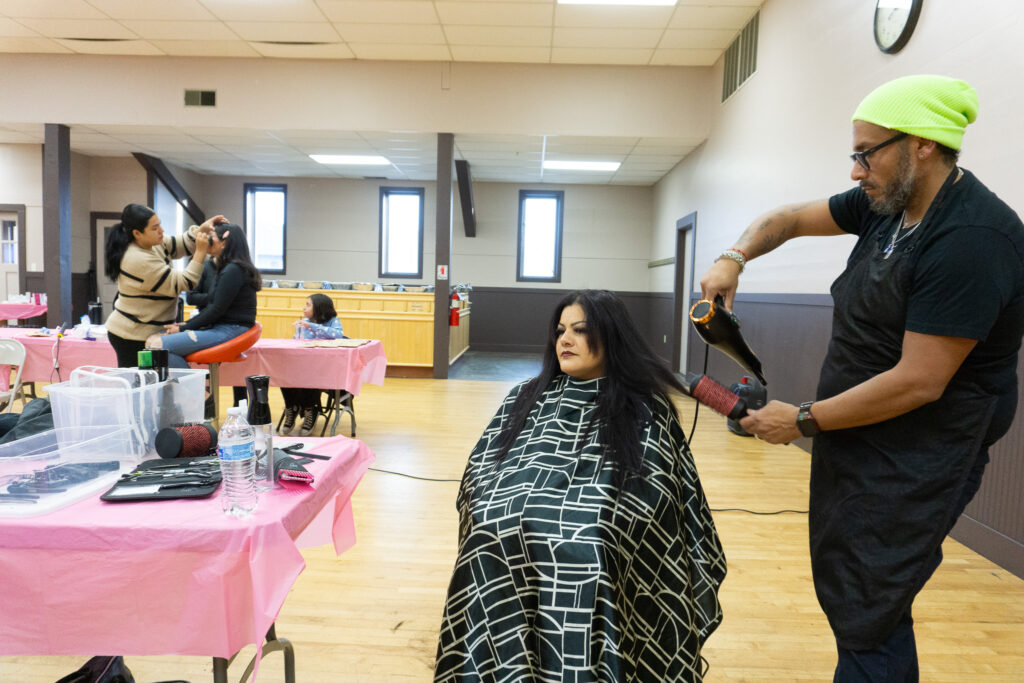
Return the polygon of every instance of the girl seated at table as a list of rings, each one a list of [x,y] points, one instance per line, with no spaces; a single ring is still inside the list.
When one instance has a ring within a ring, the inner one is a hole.
[[[460,523],[457,558],[443,615],[435,668],[435,681],[503,680],[586,681],[701,681],[701,648],[722,619],[717,592],[726,572],[725,559],[697,472],[669,392],[682,390],[677,379],[650,348],[619,299],[611,292],[587,290],[569,294],[558,304],[551,318],[541,374],[512,389],[471,453],[456,500]]]
[[[147,341],[148,348],[163,348],[168,350],[169,367],[188,368],[184,357],[194,352],[220,344],[244,333],[255,325],[257,306],[256,293],[261,287],[261,276],[251,260],[244,232],[239,225],[228,223],[221,223],[215,227],[215,236],[208,252],[215,258],[218,273],[214,290],[206,306],[186,322],[166,325],[166,335],[152,335]]]
[[[333,301],[326,294],[316,293],[307,298],[303,312],[303,319],[294,323],[296,330],[294,339],[333,339],[344,338],[342,325],[337,317]],[[286,436],[292,432],[299,414],[303,416],[300,431],[300,436],[308,436],[314,428],[319,412],[321,389],[282,387],[281,392],[284,399],[285,410],[279,433]]]

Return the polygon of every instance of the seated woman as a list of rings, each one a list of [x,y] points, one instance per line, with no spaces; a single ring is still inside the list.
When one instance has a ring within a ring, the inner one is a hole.
[[[208,251],[215,258],[218,273],[212,296],[204,308],[184,323],[166,325],[167,334],[151,336],[147,341],[148,348],[165,348],[168,352],[170,367],[188,368],[184,357],[196,351],[218,345],[242,334],[255,324],[257,306],[256,293],[261,287],[260,273],[252,263],[244,232],[237,224],[223,223],[216,226],[214,240]]]
[[[296,330],[294,339],[335,339],[344,337],[341,323],[338,319],[332,299],[325,294],[316,293],[306,299],[302,320],[295,323]],[[282,387],[281,391],[285,406],[284,418],[279,431],[283,436],[291,433],[295,425],[297,414],[303,414],[300,436],[307,436],[312,432],[318,415],[321,389]]]
[[[460,518],[459,549],[444,611],[435,667],[435,681],[501,680],[506,681],[702,681],[701,647],[722,620],[717,591],[726,573],[725,559],[680,423],[667,392],[682,389],[643,338],[620,300],[611,292],[586,290],[568,294],[553,311],[541,374],[513,388],[470,455],[456,501]]]

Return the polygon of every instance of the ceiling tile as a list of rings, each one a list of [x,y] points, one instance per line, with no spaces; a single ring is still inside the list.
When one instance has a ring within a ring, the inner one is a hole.
[[[13,144],[37,144],[41,141],[37,137],[16,131],[0,130],[0,143]]]
[[[57,42],[79,54],[112,55],[129,55],[158,56],[163,54],[160,50],[150,43],[142,40],[105,41],[57,40]]]
[[[56,18],[69,19],[103,19],[108,17],[84,0],[0,0],[0,14],[12,17]]]
[[[313,0],[274,0],[270,1],[236,0],[202,0],[204,6],[218,18],[225,21],[310,22],[324,21],[325,17]]]
[[[589,47],[605,49],[624,48],[653,48],[657,46],[663,32],[659,29],[639,29],[627,31],[619,31],[612,29],[564,28],[555,27],[552,45],[557,48],[570,48]]]
[[[723,54],[723,50],[707,49],[656,49],[650,61],[650,65],[669,66],[713,66]]]
[[[19,21],[44,35],[55,38],[118,39],[132,39],[137,37],[123,25],[111,19],[79,19],[57,18],[24,18]]]
[[[336,28],[344,40],[350,43],[407,44],[416,45],[440,45],[445,43],[445,37],[439,25],[415,24],[335,24]]]
[[[329,23],[323,22],[252,22],[232,21],[227,22],[227,26],[243,39],[253,41],[270,41],[340,43],[339,35]]]
[[[550,47],[542,47],[486,46],[467,46],[454,44],[450,46],[452,57],[458,62],[500,62],[523,63],[546,63],[550,61]]]
[[[438,17],[433,3],[422,0],[319,0],[318,4],[329,21],[341,23],[392,23],[398,21],[409,24],[418,23],[438,23]]]
[[[152,44],[168,55],[176,56],[229,57],[261,57],[260,53],[255,50],[245,41],[237,40],[220,40],[214,41],[192,40],[150,40]]]
[[[364,44],[350,44],[352,51],[358,59],[448,61],[452,59],[447,46],[443,45],[403,45],[375,44],[368,43]]]
[[[568,64],[622,64],[645,65],[650,61],[653,51],[648,49],[622,49],[600,48],[566,48],[554,47],[552,51],[552,62]]]
[[[286,45],[263,42],[253,42],[249,44],[263,56],[268,57],[314,59],[350,59],[354,57],[353,51],[343,44],[312,45],[308,46],[300,45]]]
[[[12,19],[8,18],[0,17],[0,37],[39,37],[40,34],[34,30]]]
[[[664,49],[710,49],[725,50],[737,35],[738,31],[730,29],[723,30],[717,29],[698,30],[692,29],[669,29],[664,32],[658,47]]]
[[[157,1],[123,0],[88,0],[90,4],[98,9],[108,16],[115,19],[191,21],[212,20],[216,18],[205,9],[199,0],[161,0]]]
[[[613,28],[619,29],[630,28],[663,28],[671,17],[675,8],[669,7],[635,6],[637,7],[584,5],[557,5],[554,20],[555,26],[570,27]]]
[[[434,3],[443,24],[516,26],[549,26],[553,24],[554,4],[494,2],[439,1]]]
[[[508,47],[550,47],[552,32],[549,27],[470,26],[456,25],[445,26],[444,32],[449,44],[467,46]]]
[[[161,40],[189,40],[198,41],[237,40],[238,38],[224,23],[217,21],[167,21],[145,20],[126,20],[120,22],[141,38]]]
[[[671,28],[740,29],[752,18],[758,7],[729,6],[715,7],[705,6],[678,6],[668,25]]]

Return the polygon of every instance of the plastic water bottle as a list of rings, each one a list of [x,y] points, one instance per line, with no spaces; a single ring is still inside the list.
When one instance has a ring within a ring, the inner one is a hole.
[[[218,453],[222,475],[222,488],[221,499],[224,512],[239,517],[246,517],[256,508],[258,496],[255,481],[255,470],[256,464],[254,430],[245,419],[245,409],[239,406],[230,408],[226,419],[220,430],[218,437]]]

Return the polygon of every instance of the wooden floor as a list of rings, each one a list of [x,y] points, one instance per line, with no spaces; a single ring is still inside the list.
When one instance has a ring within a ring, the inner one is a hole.
[[[308,567],[298,579],[277,621],[278,634],[295,642],[299,683],[430,681],[442,605],[455,554],[457,522],[454,504],[457,483],[422,481],[371,470],[359,486],[353,499],[358,539],[354,548],[337,558],[329,546],[304,551]],[[717,512],[714,517],[728,557],[729,572],[720,594],[725,618],[703,652],[711,667],[705,681],[831,681],[835,660],[834,643],[811,586],[805,514],[759,516],[738,512]],[[954,541],[945,542],[945,561],[916,602],[915,615],[922,681],[1006,683],[1024,681],[1024,582]],[[431,478],[459,480],[468,453],[512,383],[458,380],[388,379],[383,387],[367,386],[356,400],[359,436],[378,455],[374,467]],[[705,490],[714,508],[806,509],[809,456],[795,447],[774,447],[728,434],[722,418],[702,410],[693,446]],[[138,683],[175,679],[212,681],[210,660],[197,657],[127,657]],[[86,657],[0,657],[0,682],[49,683],[77,668]],[[282,681],[280,654],[274,654],[261,665],[259,681]],[[692,420],[692,405],[681,406],[687,431]],[[240,662],[231,670],[235,681],[242,674]]]

